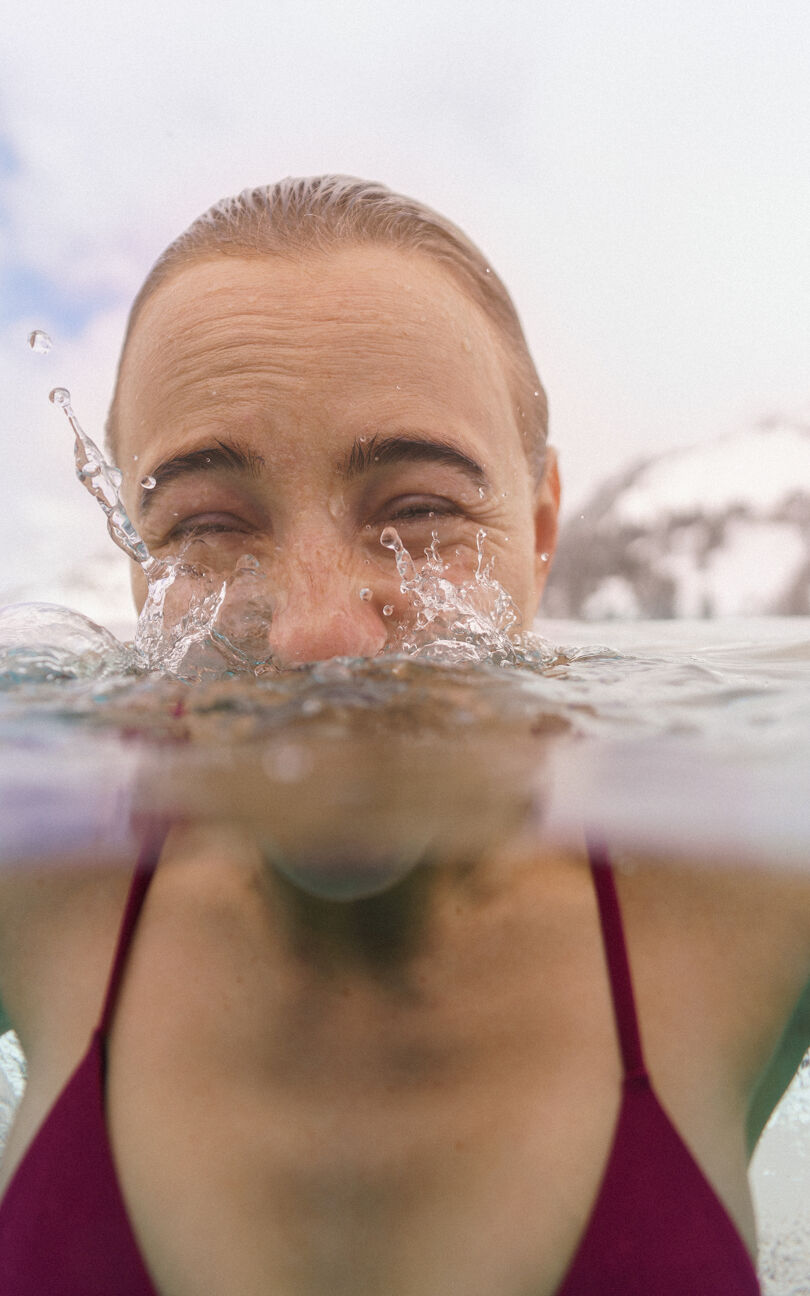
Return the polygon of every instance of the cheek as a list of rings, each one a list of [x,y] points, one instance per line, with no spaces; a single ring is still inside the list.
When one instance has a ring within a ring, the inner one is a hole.
[[[485,544],[485,559],[491,552],[494,557],[491,574],[507,591],[517,606],[525,621],[533,619],[536,602],[536,561],[533,526],[523,526],[512,528],[499,538],[497,546],[489,550]]]
[[[146,600],[148,589],[146,579],[140,566],[134,562],[130,564],[130,584],[137,613],[140,613]]]

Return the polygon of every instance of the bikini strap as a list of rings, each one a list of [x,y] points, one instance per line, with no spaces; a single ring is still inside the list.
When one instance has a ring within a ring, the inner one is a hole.
[[[647,1078],[626,944],[613,871],[607,850],[601,845],[589,844],[588,852],[596,894],[617,1030],[623,1060],[625,1080]]]
[[[107,1035],[116,1003],[130,946],[145,897],[157,866],[167,830],[162,827],[152,827],[144,839],[133,874],[122,918],[114,957],[109,977],[103,1006],[97,1030],[103,1037]]]

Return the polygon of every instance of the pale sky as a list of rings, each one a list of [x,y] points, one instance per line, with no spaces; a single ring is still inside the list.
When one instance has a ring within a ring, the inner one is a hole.
[[[5,0],[0,45],[0,380],[5,394],[2,439],[5,469],[0,538],[18,568],[108,546],[102,519],[74,481],[67,427],[46,399],[51,385],[66,385],[87,431],[99,438],[127,306],[156,255],[195,215],[221,196],[289,174],[341,171],[380,180],[437,206],[478,240],[513,293],[550,399],[553,440],[560,450],[569,511],[579,510],[599,478],[637,457],[746,428],[767,415],[810,415],[810,4],[805,0],[636,0],[430,0],[372,0],[139,0],[139,4]],[[24,338],[37,325],[52,333],[55,348],[47,358],[29,353]]]

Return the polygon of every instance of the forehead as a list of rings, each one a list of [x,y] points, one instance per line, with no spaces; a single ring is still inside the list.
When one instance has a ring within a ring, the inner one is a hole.
[[[250,432],[263,417],[298,425],[302,432],[351,423],[353,429],[427,416],[476,427],[483,435],[518,438],[502,341],[486,315],[449,273],[425,255],[378,247],[352,247],[301,258],[215,256],[183,266],[147,300],[128,344],[117,399],[118,443],[120,461],[153,445],[182,441],[201,430],[200,420],[221,431],[223,422]]]

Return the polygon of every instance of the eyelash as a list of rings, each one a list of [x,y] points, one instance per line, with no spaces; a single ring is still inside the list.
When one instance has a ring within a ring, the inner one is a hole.
[[[457,515],[462,511],[457,505],[448,500],[440,500],[422,504],[415,504],[392,510],[387,515],[393,520],[405,521],[413,519],[427,517],[434,515],[438,517]]]
[[[181,523],[174,527],[167,537],[168,540],[191,538],[207,534],[225,534],[239,532],[247,534],[251,529],[244,524],[238,523],[235,518],[233,524],[197,522],[191,520]]]

